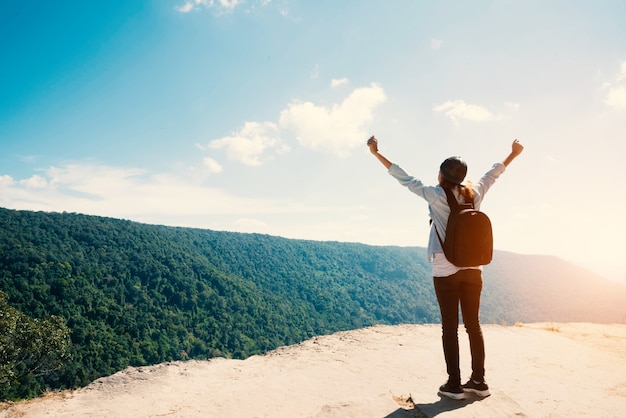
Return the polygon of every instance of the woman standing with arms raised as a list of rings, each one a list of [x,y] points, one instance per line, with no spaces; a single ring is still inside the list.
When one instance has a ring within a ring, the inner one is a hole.
[[[507,167],[525,149],[517,139],[513,141],[510,154],[500,163],[496,163],[483,176],[477,184],[461,184],[467,172],[467,166],[464,160],[459,157],[449,157],[441,163],[437,186],[426,186],[419,180],[407,174],[404,170],[381,154],[378,149],[378,141],[373,135],[367,142],[370,151],[387,169],[389,173],[412,192],[426,200],[429,205],[429,213],[432,221],[428,244],[428,260],[433,263],[433,281],[442,319],[442,342],[448,377],[448,381],[439,388],[439,394],[455,399],[465,399],[467,391],[484,397],[490,394],[485,378],[485,354],[484,341],[479,320],[479,310],[482,287],[482,266],[459,267],[449,262],[443,252],[441,242],[436,233],[444,238],[448,218],[450,211],[445,189],[451,190],[458,202],[473,203],[478,210],[485,194]],[[467,383],[462,386],[459,359],[458,324],[458,312],[460,304],[464,324],[469,337],[472,365],[472,374]]]

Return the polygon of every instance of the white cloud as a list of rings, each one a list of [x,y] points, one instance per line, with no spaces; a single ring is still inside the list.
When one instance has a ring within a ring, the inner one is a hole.
[[[328,152],[341,157],[345,157],[355,148],[361,146],[368,133],[366,129],[373,118],[373,111],[375,107],[387,99],[382,87],[374,83],[369,86],[356,89],[340,104],[336,104],[331,107],[318,106],[310,102],[294,102],[281,112],[279,124],[283,129],[293,131],[300,145],[307,148]]]
[[[619,110],[626,110],[626,86],[617,86],[609,89],[605,102],[609,106]]]
[[[221,12],[230,12],[234,10],[241,2],[240,0],[188,0],[182,5],[175,9],[182,13],[188,13],[197,10],[201,8],[212,8],[216,9]],[[262,6],[268,3],[265,1],[261,1]]]
[[[206,187],[195,177],[184,177],[178,174],[168,173],[150,174],[143,170],[134,168],[125,168],[85,164],[73,164],[57,167],[51,167],[28,179],[17,181],[8,176],[0,176],[0,206],[15,209],[75,212],[147,221],[170,217],[180,224],[184,223],[184,218],[188,216],[204,216],[214,214],[224,215],[241,214],[274,210],[285,205],[262,199],[255,200],[231,196],[220,190]]]
[[[55,211],[72,211],[97,214],[115,214],[126,205],[132,206],[136,204],[137,190],[135,177],[144,172],[134,169],[127,169],[85,164],[73,164],[59,167],[51,167],[42,171],[41,175],[34,175],[29,178],[9,183],[3,185],[0,201],[3,206],[19,209]],[[140,206],[145,209],[144,205]]]
[[[188,2],[183,5],[176,8],[176,10],[177,10],[182,13],[188,13],[194,10],[194,5],[192,2]]]
[[[458,124],[461,119],[480,122],[494,120],[494,115],[488,110],[480,105],[469,104],[462,100],[455,100],[453,101],[448,101],[433,108],[434,112],[444,112],[446,116],[450,117],[454,124]]]
[[[21,180],[20,183],[21,184],[30,189],[42,189],[47,187],[48,183],[46,179],[41,176],[37,175],[33,175],[33,176],[27,179]]]
[[[220,173],[223,171],[223,167],[215,160],[209,157],[204,157],[203,162],[204,166],[212,173]]]
[[[117,193],[117,185],[131,186],[139,180],[136,180],[147,173],[143,170],[132,168],[127,168],[113,167],[101,165],[91,165],[86,163],[84,164],[71,164],[59,167],[52,167],[47,170],[45,180],[48,184],[48,189],[63,189],[91,196],[103,195]]]
[[[340,78],[342,79],[332,79],[331,82],[331,87],[335,88],[342,85],[347,83],[349,79],[345,78]]]
[[[14,184],[14,181],[12,177],[7,175],[4,175],[0,176],[0,187],[8,187]]]
[[[345,157],[354,149],[363,145],[364,138],[368,135],[367,127],[372,120],[375,107],[387,99],[382,87],[374,83],[367,87],[357,88],[341,103],[327,107],[317,105],[311,102],[293,102],[280,113],[278,124],[270,122],[246,122],[241,130],[229,136],[213,140],[208,144],[208,148],[215,150],[224,149],[230,159],[252,166],[258,166],[272,158],[273,154],[282,154],[290,150],[281,138],[293,136],[302,147],[330,153],[340,157]]]
[[[202,4],[209,3],[213,4],[213,1],[207,2],[209,1],[199,0],[187,0],[183,5],[176,8],[179,12],[184,13],[188,13],[192,11],[197,10]]]
[[[605,83],[605,86],[608,90],[605,99],[605,104],[617,110],[626,110],[626,60],[621,64],[620,71],[615,80],[616,81]]]
[[[299,220],[301,215],[334,213],[341,209],[302,202],[290,196],[279,198],[255,198],[238,196],[221,189],[206,186],[202,177],[191,173],[186,175],[179,173],[149,173],[141,169],[115,167],[84,163],[53,167],[43,170],[37,175],[42,179],[40,188],[29,187],[29,179],[16,180],[7,175],[0,176],[0,207],[21,210],[83,213],[91,215],[112,217],[148,223],[253,232],[270,233],[270,227],[261,219],[267,215],[282,220],[271,227],[289,229],[283,222],[285,215]],[[346,208],[345,212],[354,213],[354,208]]]
[[[289,148],[283,144],[279,136],[279,131],[277,126],[270,122],[246,122],[241,130],[229,136],[214,140],[209,143],[209,147],[216,150],[225,149],[229,158],[251,166],[258,166],[263,162],[263,158],[271,159],[271,156],[268,155],[270,151],[281,153],[289,151]]]

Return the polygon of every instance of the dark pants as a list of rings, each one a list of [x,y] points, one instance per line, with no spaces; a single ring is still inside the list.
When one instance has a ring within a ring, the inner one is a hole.
[[[485,372],[484,368],[485,356],[484,342],[479,320],[480,297],[482,288],[482,271],[474,269],[460,271],[448,277],[434,277],[434,286],[438,301],[442,318],[442,337],[444,353],[450,384],[461,384],[458,335],[459,315],[458,308],[460,303],[464,325],[469,337],[472,365],[472,379],[479,382],[483,382]]]

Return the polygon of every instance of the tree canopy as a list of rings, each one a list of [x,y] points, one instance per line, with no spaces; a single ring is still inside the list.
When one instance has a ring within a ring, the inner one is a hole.
[[[0,291],[0,399],[4,399],[12,392],[19,391],[18,385],[28,385],[29,381],[36,380],[42,377],[49,377],[64,366],[65,362],[69,360],[70,332],[63,319],[57,316],[39,319],[33,319],[13,308],[7,304],[4,292]]]
[[[0,209],[0,287],[6,293],[11,312],[19,311],[40,325],[59,326],[65,321],[71,333],[70,355],[60,357],[66,364],[54,374],[22,381],[4,397],[25,397],[38,395],[45,388],[69,388],[86,385],[95,379],[128,367],[189,358],[203,359],[218,356],[241,358],[305,340],[312,336],[377,324],[424,323],[437,321],[438,309],[427,275],[428,269],[420,250],[286,239],[256,234],[244,234],[140,224],[129,221],[65,213],[61,214]]]
[[[321,335],[378,324],[439,323],[440,317],[424,247],[367,246],[363,244],[286,239],[272,236],[142,224],[124,220],[68,213],[51,213],[0,209],[0,291],[0,356],[0,399],[15,399],[36,396],[45,390],[80,387],[125,368],[176,360],[222,357],[243,358]],[[556,258],[495,252],[493,263],[485,268],[481,313],[481,322],[552,321],[623,322],[626,318],[626,286],[605,280]]]

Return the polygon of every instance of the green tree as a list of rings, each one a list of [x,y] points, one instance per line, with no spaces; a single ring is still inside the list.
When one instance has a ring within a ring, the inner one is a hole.
[[[52,316],[42,319],[33,319],[13,308],[6,301],[6,295],[0,291],[0,400],[16,396],[34,395],[20,393],[19,384],[23,379],[30,380],[47,376],[62,367],[69,356],[70,340],[70,331],[63,319],[57,316]]]

